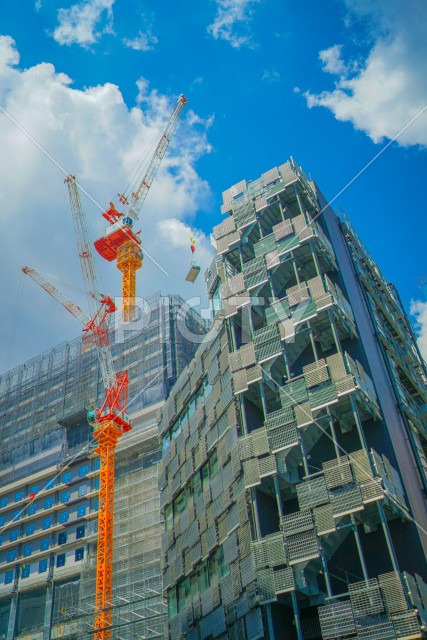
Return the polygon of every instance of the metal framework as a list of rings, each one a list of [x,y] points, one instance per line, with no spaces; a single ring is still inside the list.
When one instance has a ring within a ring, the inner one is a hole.
[[[181,112],[187,100],[181,93],[164,129],[146,170],[143,176],[137,183],[135,190],[131,191],[132,186],[122,194],[118,194],[119,200],[124,209],[124,213],[117,211],[113,203],[109,203],[111,208],[102,215],[110,224],[103,237],[99,238],[94,244],[95,248],[103,258],[109,261],[117,260],[117,267],[122,273],[122,299],[123,321],[128,322],[134,319],[134,303],[136,292],[136,271],[142,267],[143,257],[139,232],[134,233],[133,228],[134,223],[138,220],[141,209],[160,165],[165,155],[171,139],[176,129]]]
[[[381,388],[375,389],[371,375],[375,373],[366,342],[353,313],[350,276],[341,267],[338,241],[329,230],[330,219],[320,215],[323,204],[301,170],[292,161],[266,172],[257,181],[240,183],[223,193],[225,220],[212,230],[218,253],[206,275],[209,297],[222,303],[213,334],[199,348],[193,361],[178,379],[162,411],[159,424],[163,453],[159,485],[166,529],[162,542],[164,562],[164,588],[168,597],[170,638],[280,639],[289,632],[299,640],[336,640],[345,636],[360,640],[414,640],[425,636],[427,613],[427,588],[422,578],[401,571],[405,565],[404,552],[394,546],[389,521],[393,521],[394,534],[404,540],[410,525],[411,485],[405,481],[401,450],[389,451],[386,436],[382,442],[379,433],[388,429],[380,410],[387,406]],[[395,320],[415,369],[406,373],[406,386],[419,401],[410,405],[407,391],[406,411],[411,408],[420,433],[425,424],[420,406],[424,395],[423,378],[408,329],[385,284],[371,282],[371,297],[380,295],[386,321]],[[421,572],[425,570],[425,557],[414,548]],[[361,259],[358,270],[368,282],[366,266]],[[376,530],[376,544],[366,544],[366,537]],[[385,559],[383,570],[378,566],[376,554]]]
[[[93,257],[90,245],[85,216],[82,208],[75,176],[69,175],[65,181],[68,188],[78,250],[91,315],[89,322],[79,306],[69,301],[43,276],[33,269],[25,266],[22,271],[31,277],[70,312],[85,324],[84,331],[93,337],[98,353],[100,367],[106,395],[102,407],[89,412],[88,419],[94,430],[94,437],[98,443],[96,451],[100,457],[99,525],[98,532],[95,608],[95,640],[110,640],[112,636],[112,608],[113,569],[114,489],[114,453],[119,437],[132,428],[126,413],[127,407],[129,379],[127,371],[115,373],[108,331],[108,319],[116,308],[111,298],[100,294]]]

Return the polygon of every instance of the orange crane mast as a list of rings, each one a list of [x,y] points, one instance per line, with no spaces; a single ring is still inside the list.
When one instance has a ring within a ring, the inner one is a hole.
[[[112,299],[106,296],[101,296],[94,316],[90,319],[79,306],[65,298],[57,288],[35,269],[25,266],[21,270],[38,283],[41,287],[84,324],[84,332],[91,336],[97,348],[106,395],[102,408],[89,411],[88,420],[94,430],[94,437],[98,444],[95,450],[100,456],[100,484],[99,495],[95,614],[95,640],[112,640],[112,589],[114,506],[114,452],[119,438],[132,427],[126,413],[128,397],[128,371],[115,373],[108,336],[108,318],[117,310]]]
[[[109,261],[117,260],[117,267],[122,273],[122,301],[123,321],[128,322],[134,320],[135,308],[136,284],[136,271],[142,266],[143,258],[141,247],[140,232],[134,233],[133,228],[134,223],[138,220],[140,211],[145,200],[177,126],[180,115],[187,99],[181,94],[164,129],[145,173],[134,192],[129,186],[129,193],[118,194],[118,198],[125,212],[118,212],[114,204],[110,201],[110,208],[102,214],[109,223],[104,235],[94,243],[95,248],[102,257]]]
[[[103,406],[88,415],[88,421],[94,429],[94,437],[98,443],[96,451],[100,457],[100,478],[96,575],[95,616],[95,640],[111,640],[112,636],[113,552],[114,540],[114,474],[115,450],[119,437],[132,428],[126,413],[129,380],[127,371],[115,373],[106,319],[108,314],[117,309],[110,299],[100,296],[95,266],[84,211],[82,206],[75,176],[70,175],[65,179],[68,189],[80,262],[92,319],[89,329],[95,337],[106,396]],[[111,304],[98,322],[99,310],[94,308],[95,300],[110,300]]]

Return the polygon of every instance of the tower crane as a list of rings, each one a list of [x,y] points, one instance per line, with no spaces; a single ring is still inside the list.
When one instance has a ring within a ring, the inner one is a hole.
[[[84,332],[92,337],[97,350],[102,378],[105,390],[105,399],[100,409],[89,410],[88,421],[94,430],[93,436],[97,442],[96,452],[100,458],[100,478],[98,520],[98,533],[96,567],[96,588],[95,601],[94,640],[112,640],[113,548],[114,520],[114,472],[115,450],[119,437],[132,429],[127,413],[129,378],[127,371],[115,372],[109,336],[108,321],[117,309],[111,297],[100,294],[92,252],[89,240],[85,216],[81,204],[75,176],[68,176],[65,181],[68,187],[80,261],[90,310],[90,317],[86,315],[78,305],[66,299],[58,289],[37,271],[28,267],[23,267],[23,271],[28,275],[84,324]]]
[[[181,112],[187,100],[181,93],[164,129],[146,170],[143,176],[139,181],[133,192],[131,187],[121,194],[117,194],[124,212],[119,212],[111,201],[110,208],[102,214],[109,224],[103,236],[95,241],[94,245],[99,254],[105,259],[109,261],[117,260],[117,267],[122,273],[122,301],[123,321],[128,322],[134,319],[134,310],[136,290],[136,271],[142,266],[143,256],[139,232],[134,233],[133,228],[134,223],[138,220],[141,209],[160,165],[165,155],[171,139],[176,129]]]

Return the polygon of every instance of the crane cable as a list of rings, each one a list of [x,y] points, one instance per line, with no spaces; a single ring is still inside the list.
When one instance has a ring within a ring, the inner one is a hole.
[[[138,187],[150,163],[155,151],[162,137],[166,125],[164,124],[162,128],[159,129],[152,135],[151,142],[146,152],[143,156],[142,159],[136,162],[135,167],[123,192],[125,196],[131,195],[131,192],[137,187]],[[117,197],[117,190],[111,199],[113,202]]]
[[[24,288],[26,280],[22,271],[21,272],[13,315],[12,318],[12,322],[10,334],[8,344],[8,348],[6,357],[5,362],[5,371],[9,370],[12,355],[15,346],[15,342],[18,316],[20,316],[22,303],[23,293]]]

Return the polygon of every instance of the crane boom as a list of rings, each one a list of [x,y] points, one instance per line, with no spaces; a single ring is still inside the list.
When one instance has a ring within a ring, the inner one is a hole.
[[[41,274],[36,270],[28,266],[23,266],[22,271],[36,282],[50,295],[55,299],[66,309],[86,326],[90,323],[89,318],[79,306],[73,302],[69,300],[50,282]]]
[[[109,261],[117,260],[117,267],[122,273],[122,308],[124,321],[128,322],[134,319],[135,311],[136,281],[136,271],[141,268],[143,260],[139,232],[134,233],[133,228],[134,222],[138,220],[140,211],[149,191],[159,167],[165,155],[171,139],[176,128],[182,109],[188,100],[181,94],[178,98],[177,102],[164,129],[146,170],[136,187],[129,197],[125,193],[118,194],[120,203],[124,206],[125,213],[117,211],[113,203],[110,203],[110,208],[102,214],[110,223],[103,236],[94,243],[95,248],[102,257]]]
[[[137,221],[140,211],[145,200],[160,165],[165,155],[171,139],[176,129],[181,112],[187,100],[182,93],[179,97],[167,124],[164,129],[162,135],[149,164],[145,174],[139,185],[138,189],[131,194],[131,206],[128,214]]]
[[[99,309],[98,305],[103,299],[109,300],[100,294],[97,278],[94,259],[91,248],[85,215],[81,202],[76,179],[74,175],[69,175],[64,181],[67,185],[71,208],[79,257],[89,306],[92,320],[98,317]],[[107,330],[105,326],[101,326],[98,338],[98,353],[101,371],[101,374],[106,391],[113,386],[116,376],[111,351],[108,345],[108,340],[106,334]]]

